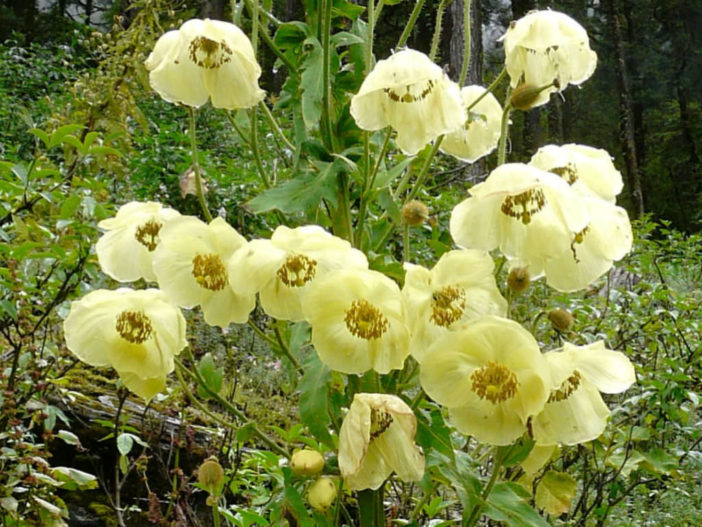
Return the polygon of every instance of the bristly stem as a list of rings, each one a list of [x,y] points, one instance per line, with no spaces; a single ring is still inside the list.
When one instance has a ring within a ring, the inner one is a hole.
[[[395,48],[397,50],[405,46],[410,34],[416,23],[419,15],[424,4],[425,0],[417,0],[407,23],[401,35]]]
[[[463,58],[458,83],[462,87],[465,83],[470,60],[471,48],[471,0],[464,0],[463,18],[464,28],[464,41]]]
[[[196,190],[199,203],[207,223],[211,222],[213,218],[210,212],[205,199],[201,171],[198,158],[198,153],[196,137],[196,132],[195,109],[192,107],[188,107],[189,119],[189,128],[190,136],[193,167],[195,175]]]
[[[443,15],[447,4],[448,4],[448,0],[441,0],[436,12],[436,16],[435,27],[429,56],[430,60],[434,61],[438,52],[438,47],[441,35]]]
[[[511,108],[508,102],[504,109],[501,124],[501,133],[498,146],[498,156],[497,165],[499,166],[505,163],[506,155],[506,147],[508,134],[509,124],[509,117],[511,112]],[[509,88],[508,91],[509,94]]]
[[[336,152],[336,138],[333,132],[332,123],[331,79],[330,74],[330,42],[332,11],[332,6],[333,0],[322,0],[322,43],[323,59],[322,78],[323,126],[325,130],[324,137],[327,149],[331,152]]]

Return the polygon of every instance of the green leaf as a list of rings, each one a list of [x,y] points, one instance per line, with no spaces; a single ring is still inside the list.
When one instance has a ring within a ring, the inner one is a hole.
[[[330,39],[332,46],[336,47],[349,46],[355,44],[364,44],[364,40],[358,36],[352,33],[344,31],[333,34]]]
[[[0,506],[7,510],[11,512],[15,512],[18,507],[18,502],[15,498],[11,497],[4,497],[0,499]]]
[[[118,157],[124,157],[123,153],[116,149],[111,147],[99,145],[95,145],[90,148],[88,152],[94,155],[110,155]]]
[[[81,197],[76,194],[71,194],[64,201],[61,206],[59,217],[61,219],[71,219],[74,215],[81,203]]]
[[[27,168],[23,165],[19,164],[15,164],[11,170],[14,175],[19,179],[24,186],[28,185],[27,184],[28,172]]]
[[[64,467],[55,467],[52,471],[52,476],[63,483],[62,489],[73,490],[87,490],[97,488],[98,484],[96,476],[70,467]]]
[[[575,479],[566,473],[549,470],[545,474],[537,486],[535,494],[535,502],[536,506],[552,515],[558,516],[569,511],[572,499],[575,495],[577,487],[577,483]]]
[[[309,27],[306,23],[299,21],[292,21],[281,24],[276,32],[274,39],[275,44],[281,49],[285,49],[296,48],[302,45],[306,38],[311,35],[311,31]]]
[[[528,456],[535,444],[535,441],[527,437],[521,437],[517,444],[511,447],[508,454],[502,464],[506,467],[510,467],[518,464],[528,457]]]
[[[285,487],[284,496],[286,504],[290,511],[297,521],[300,527],[315,527],[314,521],[310,516],[303,501],[301,496],[296,488],[292,484],[290,477],[290,470],[287,466],[284,470],[285,480]]]
[[[73,433],[69,431],[65,430],[59,430],[56,434],[57,437],[63,440],[66,444],[73,445],[80,445],[80,441],[78,437]]]
[[[495,485],[492,490],[487,499],[485,513],[488,517],[494,520],[506,522],[510,527],[549,527],[549,523],[542,517],[526,501],[529,497],[529,493],[522,487],[516,483],[504,482],[500,482]]]
[[[453,461],[455,461],[454,450],[451,443],[450,434],[450,430],[444,421],[441,411],[437,408],[433,408],[430,412],[424,411],[418,412],[416,442],[426,450],[430,448],[437,450]]]
[[[17,311],[14,302],[8,299],[0,300],[0,312],[4,312],[5,314],[9,315],[12,320],[17,321]]]
[[[62,138],[62,143],[75,147],[83,156],[87,153],[87,149],[83,143],[76,137],[73,135],[69,134]]]
[[[132,434],[127,433],[123,433],[118,436],[117,441],[117,447],[120,454],[124,456],[128,455],[132,448],[134,442]]]
[[[352,3],[346,0],[333,0],[332,13],[332,17],[344,17],[353,20],[357,18],[365,11],[365,7],[360,6]]]
[[[299,407],[301,420],[309,429],[316,439],[328,445],[333,448],[333,443],[328,430],[330,423],[328,408],[328,395],[331,379],[330,370],[319,359],[316,354],[311,354],[303,366],[304,372],[299,384],[301,394]]]
[[[73,133],[83,129],[83,126],[78,124],[71,124],[60,127],[52,133],[50,137],[50,141],[48,147],[51,148],[61,144],[66,136]]]
[[[198,395],[205,399],[213,397],[209,394],[213,393],[218,394],[222,388],[223,372],[223,368],[217,368],[211,353],[207,353],[202,357],[198,366],[198,370],[205,383],[205,387],[198,385]]]
[[[661,474],[668,475],[679,468],[679,462],[675,457],[659,448],[655,448],[647,452],[642,452],[643,462],[638,466],[642,469],[655,474]]]
[[[302,111],[305,124],[309,129],[319,125],[322,112],[323,87],[323,52],[320,42],[314,37],[309,37],[304,42],[304,48],[306,52],[306,56],[302,63],[302,71],[300,88],[302,89]]]
[[[413,158],[408,157],[395,165],[389,170],[379,172],[375,180],[374,185],[375,188],[382,188],[387,186],[400,176],[407,167],[412,162]]]
[[[50,138],[48,133],[38,128],[31,128],[28,132],[39,138],[45,145],[48,148],[50,144]]]

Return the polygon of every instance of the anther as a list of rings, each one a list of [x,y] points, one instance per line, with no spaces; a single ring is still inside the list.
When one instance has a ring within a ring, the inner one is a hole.
[[[521,220],[524,225],[529,224],[533,215],[542,210],[546,202],[544,194],[541,189],[530,189],[514,196],[506,196],[502,204],[501,209],[502,213],[513,218]]]
[[[116,329],[122,338],[133,344],[141,344],[150,338],[153,333],[152,325],[149,317],[142,311],[134,311],[124,310],[116,317]]]
[[[135,232],[134,236],[137,241],[144,246],[151,252],[155,250],[159,241],[158,235],[163,224],[153,219],[150,219],[146,222],[138,226]]]
[[[471,390],[482,399],[485,399],[494,404],[505,401],[515,396],[519,385],[516,375],[506,367],[491,360],[484,366],[475,370],[471,376],[472,385]]]
[[[389,428],[393,421],[392,415],[384,410],[375,408],[371,408],[370,440],[373,440],[381,435]]]
[[[564,381],[557,390],[552,391],[546,403],[559,402],[567,399],[577,390],[580,385],[581,379],[581,374],[575,369],[572,374]]]
[[[222,65],[231,61],[232,51],[224,41],[218,42],[203,36],[198,36],[191,41],[189,47],[189,56],[193,63],[200,67],[207,69],[213,69],[221,67]]]
[[[464,312],[466,304],[466,299],[465,290],[458,286],[447,286],[432,293],[432,298],[431,302],[432,308],[432,313],[429,319],[436,325],[448,328],[452,324],[461,318]]]
[[[379,338],[389,329],[389,321],[380,310],[365,299],[360,299],[352,302],[350,307],[345,312],[345,323],[350,333],[359,338],[370,340]]]
[[[196,254],[192,261],[193,265],[192,274],[200,286],[211,291],[221,291],[229,282],[227,272],[225,267],[219,255],[215,254]]]
[[[292,255],[288,256],[283,264],[277,271],[278,278],[286,285],[292,287],[301,287],[314,278],[316,271],[317,261],[301,254],[299,255]]]

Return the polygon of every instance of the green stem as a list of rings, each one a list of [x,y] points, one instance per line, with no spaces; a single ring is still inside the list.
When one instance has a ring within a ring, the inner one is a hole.
[[[410,34],[416,23],[419,15],[424,4],[425,0],[417,0],[407,23],[399,39],[395,49],[401,48],[405,46]]]
[[[331,94],[330,71],[330,42],[331,30],[332,8],[333,0],[322,0],[322,39],[323,59],[322,82],[323,91],[322,95],[323,101],[323,120],[325,132],[324,135],[327,149],[331,152],[335,152],[335,137],[332,126],[332,107]]]
[[[409,224],[405,223],[403,226],[403,262],[409,262],[410,252],[410,247]]]
[[[289,150],[294,153],[296,149],[294,146],[284,134],[277,121],[272,113],[265,103],[259,106],[264,109],[264,114],[269,124],[274,132]]]
[[[277,327],[273,328],[276,334],[276,339],[269,336],[250,319],[249,318],[248,324],[256,333],[260,337],[266,341],[270,345],[272,349],[280,349],[283,354],[301,375],[304,371],[300,364],[290,351],[288,346],[284,343]]]
[[[463,12],[464,18],[464,43],[463,58],[458,82],[459,86],[464,86],[467,74],[470,60],[471,48],[471,0],[464,0],[464,8]]]
[[[363,490],[358,492],[358,499],[360,522],[360,527],[378,527],[375,523],[375,502],[374,495],[376,491],[370,490]]]
[[[482,94],[467,107],[466,111],[470,111],[474,107],[489,93],[493,93],[498,86],[507,75],[506,69],[503,68],[499,75],[495,79]]]
[[[251,138],[251,147],[257,169],[263,183],[266,188],[270,188],[271,184],[264,166],[263,165],[260,153],[258,139],[258,129],[257,106],[256,106],[251,109],[250,120]]]
[[[225,112],[225,116],[226,115],[230,123],[237,133],[242,141],[245,142],[248,147],[251,148],[251,142],[249,137],[245,134],[243,129],[237,124],[235,119],[230,112]]]
[[[449,0],[441,0],[436,12],[435,27],[430,50],[429,58],[433,61],[436,59],[437,52],[441,34],[443,15],[447,4]]]
[[[288,71],[292,73],[297,71],[297,67],[290,61],[276,45],[266,31],[264,30],[260,32],[261,38],[268,47],[276,56],[288,69]],[[250,16],[253,21],[254,15],[254,10],[251,0],[246,0],[245,3]]]
[[[373,45],[375,22],[375,0],[369,0],[367,5],[368,15],[367,29],[368,33],[368,38],[366,44],[365,76],[367,76],[373,65]]]
[[[211,222],[213,218],[207,205],[204,195],[203,185],[201,171],[198,159],[198,153],[196,137],[195,108],[188,107],[189,117],[189,131],[194,172],[195,176],[196,190],[199,203],[207,223]]]
[[[496,447],[493,459],[493,469],[489,481],[483,489],[479,502],[474,506],[468,519],[464,526],[469,527],[473,527],[478,520],[483,509],[486,501],[496,482],[501,470],[503,462],[507,458],[514,445],[510,445],[505,447]]]
[[[404,202],[407,202],[415,198],[421,189],[427,177],[429,167],[432,161],[439,149],[444,137],[443,134],[436,139],[428,156],[425,161],[409,194]]]
[[[497,165],[499,166],[505,163],[506,155],[506,150],[507,138],[509,126],[509,118],[511,110],[509,103],[508,103],[503,110],[503,114],[501,124],[501,133],[498,145],[498,154]]]

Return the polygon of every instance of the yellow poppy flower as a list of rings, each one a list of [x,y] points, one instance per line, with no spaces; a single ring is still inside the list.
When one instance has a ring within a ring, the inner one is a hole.
[[[246,246],[246,240],[222,218],[215,218],[209,225],[192,216],[182,216],[166,224],[161,232],[161,242],[154,255],[153,266],[160,287],[177,305],[187,308],[201,306],[206,323],[226,328],[231,322],[244,323],[255,306],[255,295],[238,292],[231,288],[228,271],[228,262],[236,250]]]
[[[148,281],[156,281],[156,277],[152,269],[152,256],[159,242],[159,233],[164,224],[172,219],[180,216],[179,212],[155,202],[130,202],[120,207],[115,217],[100,221],[97,226],[106,231],[97,242],[96,249],[98,260],[103,271],[114,279],[123,282],[131,282],[143,278]]]
[[[282,225],[276,228],[270,240],[252,240],[244,250],[236,252],[229,264],[229,274],[232,287],[243,294],[255,295],[258,291],[263,309],[268,315],[281,320],[300,321],[304,319],[300,300],[307,292],[312,283],[333,269],[348,268],[366,269],[368,265],[365,255],[352,247],[347,241],[330,234],[320,227],[311,225],[292,229]]]
[[[450,221],[450,231],[454,240],[459,246],[488,251],[498,248],[518,266],[526,268],[532,279],[543,275],[545,262],[550,258],[561,254],[564,248],[570,247],[573,233],[579,232],[587,226],[590,217],[580,198],[563,179],[556,175],[522,163],[509,163],[497,167],[486,180],[470,189],[471,197],[458,204],[453,210]]]
[[[568,144],[563,146],[549,145],[540,148],[532,157],[529,164],[543,170],[558,174],[570,184],[580,195],[588,195],[594,193],[604,200],[614,202],[623,187],[622,174],[616,169],[608,152],[604,150],[577,144]]]
[[[461,432],[472,435],[480,442],[496,445],[509,445],[526,431],[527,418],[541,412],[549,395],[550,380],[545,361],[533,336],[514,321],[492,316],[487,316],[468,323],[462,328],[445,334],[438,338],[425,354],[421,367],[420,381],[425,392],[438,403],[448,408],[450,420]]]
[[[191,19],[183,24],[179,30],[170,31],[160,37],[145,63],[152,88],[165,100],[194,107],[202,106],[210,97],[213,107],[232,109],[252,107],[264,98],[265,94],[257,85],[261,70],[255,58],[253,48],[247,36],[235,25],[224,21]]]
[[[321,360],[332,369],[344,373],[362,373],[371,369],[384,374],[394,369],[401,369],[409,352],[409,334],[405,321],[401,292],[394,281],[379,272],[360,269],[333,270],[311,284],[308,292],[302,299],[303,312],[312,329],[311,340]]]
[[[344,478],[346,486],[351,490],[377,489],[393,471],[404,481],[418,481],[423,477],[425,465],[424,457],[414,441],[417,426],[416,419],[410,407],[395,395],[361,393],[357,393],[342,424],[339,436],[339,448],[338,461],[341,474]]]
[[[488,93],[473,107],[467,111],[467,119],[461,127],[445,135],[440,147],[441,151],[464,161],[472,163],[493,151],[497,146],[501,132],[502,107],[492,93]],[[485,88],[478,86],[466,86],[461,89],[461,96],[463,105],[466,109],[476,100],[486,92]]]
[[[484,315],[506,315],[507,303],[497,288],[493,273],[494,264],[489,255],[481,250],[452,250],[443,254],[432,270],[416,265],[405,263],[406,274],[402,293],[411,334],[410,352],[415,359],[421,363],[427,348],[442,334],[452,330],[469,320]]]
[[[173,357],[186,346],[184,317],[163,292],[153,289],[135,291],[127,288],[122,288],[115,291],[101,290],[93,291],[77,301],[72,302],[69,313],[64,323],[64,334],[68,349],[84,362],[97,367],[111,366],[117,371],[126,387],[138,395],[148,400],[164,389],[166,376],[174,369]]]
[[[571,445],[586,442],[597,438],[604,430],[610,412],[599,393],[621,393],[635,382],[635,371],[629,359],[622,353],[606,349],[603,340],[586,346],[575,346],[565,342],[562,351],[545,354],[545,359],[551,372],[552,388],[547,402],[543,410],[531,419],[531,429],[537,444],[544,445],[564,444]]]
[[[380,60],[364,81],[358,93],[352,98],[350,111],[358,126],[365,130],[375,131],[390,126],[397,131],[397,145],[408,155],[414,155],[428,143],[442,134],[450,132],[464,125],[466,117],[458,85],[449,80],[442,69],[421,52],[405,48],[384,60]]]
[[[551,93],[564,90],[568,84],[579,85],[593,75],[597,62],[597,54],[590,49],[588,35],[584,28],[573,19],[562,13],[549,10],[531,12],[522,18],[512,23],[503,37],[505,53],[505,66],[510,77],[513,88],[523,84],[538,88],[551,84],[555,80],[557,84],[539,93],[537,100],[532,103],[532,107],[548,103]]]

